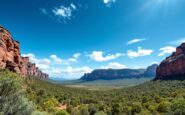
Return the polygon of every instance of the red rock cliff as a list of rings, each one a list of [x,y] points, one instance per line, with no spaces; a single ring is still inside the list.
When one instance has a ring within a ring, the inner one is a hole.
[[[29,76],[36,76],[40,78],[47,78],[50,77],[46,74],[41,72],[36,66],[36,65],[30,62],[28,57],[21,57],[20,50],[20,43],[17,41],[13,40],[9,31],[0,26],[0,69],[9,69],[9,70],[17,73],[22,75],[24,77],[28,75]]]
[[[182,43],[181,46],[177,47],[176,52],[174,52],[171,56],[167,57],[164,61],[163,60],[157,69],[157,72],[156,79],[172,79],[170,78],[176,79],[180,79],[184,78],[185,80],[185,43]]]

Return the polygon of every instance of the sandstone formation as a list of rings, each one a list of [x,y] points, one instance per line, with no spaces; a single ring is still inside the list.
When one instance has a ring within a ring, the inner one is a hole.
[[[20,48],[20,43],[17,41],[12,39],[11,35],[9,31],[0,26],[0,69],[9,69],[9,70],[17,73],[20,74],[24,77],[29,76],[36,76],[40,78],[48,78],[48,75],[44,73],[41,72],[36,66],[36,65],[30,62],[28,57],[21,57]]]
[[[174,52],[171,56],[167,57],[164,61],[163,60],[157,69],[157,72],[156,79],[185,79],[185,43],[182,43],[178,48],[177,46],[176,52]]]

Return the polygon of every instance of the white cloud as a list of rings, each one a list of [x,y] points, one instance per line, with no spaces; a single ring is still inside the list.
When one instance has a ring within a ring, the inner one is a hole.
[[[140,42],[145,40],[147,39],[140,39],[136,38],[136,39],[131,40],[126,43],[129,45]]]
[[[154,61],[150,63],[151,65],[156,64],[160,64],[158,63],[160,62]]]
[[[110,63],[106,66],[103,66],[100,68],[105,69],[124,69],[128,67],[124,65],[116,62],[112,62]]]
[[[103,0],[103,3],[108,7],[109,7],[114,3],[117,1],[115,0]]]
[[[138,47],[138,51],[134,51],[130,50],[127,52],[128,57],[133,58],[146,56],[151,55],[153,52],[153,50],[147,49],[143,49],[140,47]]]
[[[59,68],[61,67],[48,69],[47,71],[44,71],[48,73],[54,78],[58,77],[62,77],[66,79],[79,79],[84,73],[88,73],[92,72],[92,69],[88,67],[84,66],[86,67],[80,67],[74,68],[70,66],[69,66],[65,68]]]
[[[53,9],[52,11],[54,14],[54,15],[59,17],[60,18],[66,19],[70,20],[72,16],[73,11],[76,10],[76,6],[72,3],[73,4],[69,4],[71,5],[67,7],[63,6],[61,6],[58,8]]]
[[[82,55],[79,53],[77,53],[73,55],[74,58],[78,58]]]
[[[76,10],[76,6],[72,3],[69,5],[75,10]]]
[[[99,62],[103,62],[115,59],[119,57],[125,55],[120,53],[113,54],[115,55],[110,55],[110,54],[106,56],[103,56],[103,52],[101,51],[93,51],[92,54],[88,55],[92,60]]]
[[[29,54],[25,54],[21,55],[24,57],[28,57],[30,58],[30,62],[35,63],[37,67],[39,67],[43,72],[48,73],[51,78],[58,77],[62,77],[66,79],[80,78],[84,73],[88,73],[92,71],[92,69],[88,67],[84,66],[86,67],[78,67],[74,68],[70,66],[68,66],[74,62],[77,62],[79,58],[81,55],[80,53],[76,53],[70,58],[66,59],[62,59],[58,57],[58,56],[54,54],[52,55],[48,58],[41,58],[43,59],[37,58],[34,54],[30,53],[27,53]],[[71,78],[68,78],[69,77]]]
[[[63,62],[63,60],[58,57],[57,56],[53,54],[53,55],[50,56],[51,59],[57,64],[62,64]]]
[[[82,55],[79,53],[73,54],[73,57],[69,58],[64,60],[65,59],[62,59],[55,55],[54,54],[49,57],[54,61],[55,64],[62,65],[68,65],[72,63],[73,62],[77,62],[77,59]]]
[[[22,54],[23,57],[29,57],[30,61],[31,62],[37,64],[35,65],[41,69],[48,69],[49,68],[51,63],[53,63],[48,59],[44,58],[42,59],[36,58],[36,56],[34,54],[30,53],[26,54]]]
[[[163,51],[157,55],[159,56],[165,56],[167,54],[171,54],[171,53],[176,51],[176,48],[171,46],[167,46],[159,49],[161,50],[159,51]]]
[[[183,38],[170,42],[168,43],[174,45],[179,45],[185,42],[185,38]]]

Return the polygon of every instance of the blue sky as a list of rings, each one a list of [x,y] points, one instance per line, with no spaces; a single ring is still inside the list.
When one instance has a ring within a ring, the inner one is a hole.
[[[83,75],[84,73],[92,71],[94,69],[107,68],[113,68],[117,69],[122,68],[144,68],[154,63],[158,63],[173,52],[177,46],[185,40],[185,1],[183,0],[1,0],[0,7],[0,24],[11,31],[13,38],[21,42],[21,51],[23,56],[29,56],[32,62],[34,62],[44,71],[50,74],[51,79],[52,78],[77,79]]]

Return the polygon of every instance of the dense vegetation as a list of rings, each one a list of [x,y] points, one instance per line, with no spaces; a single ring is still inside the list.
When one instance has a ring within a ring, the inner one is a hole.
[[[17,75],[7,72],[1,72],[0,81],[0,110],[2,114],[7,114],[11,115],[14,111],[18,113],[27,115],[27,113],[31,113],[35,115],[44,115],[48,114],[55,115],[107,115],[129,115],[133,114],[146,115],[154,114],[155,115],[162,114],[166,114],[185,115],[185,81],[152,81],[136,86],[128,88],[114,90],[102,91],[93,91],[76,88],[70,88],[59,85],[52,84],[48,82],[36,79],[26,79],[21,83],[19,78],[15,77]],[[11,109],[12,105],[15,109]],[[16,99],[12,99],[12,95],[14,98]],[[14,100],[14,103],[10,102]],[[5,91],[8,93],[3,93]],[[26,92],[23,91],[26,89]],[[33,105],[30,101],[32,101]],[[8,100],[10,101],[3,101]],[[18,95],[15,94],[18,93]]]

